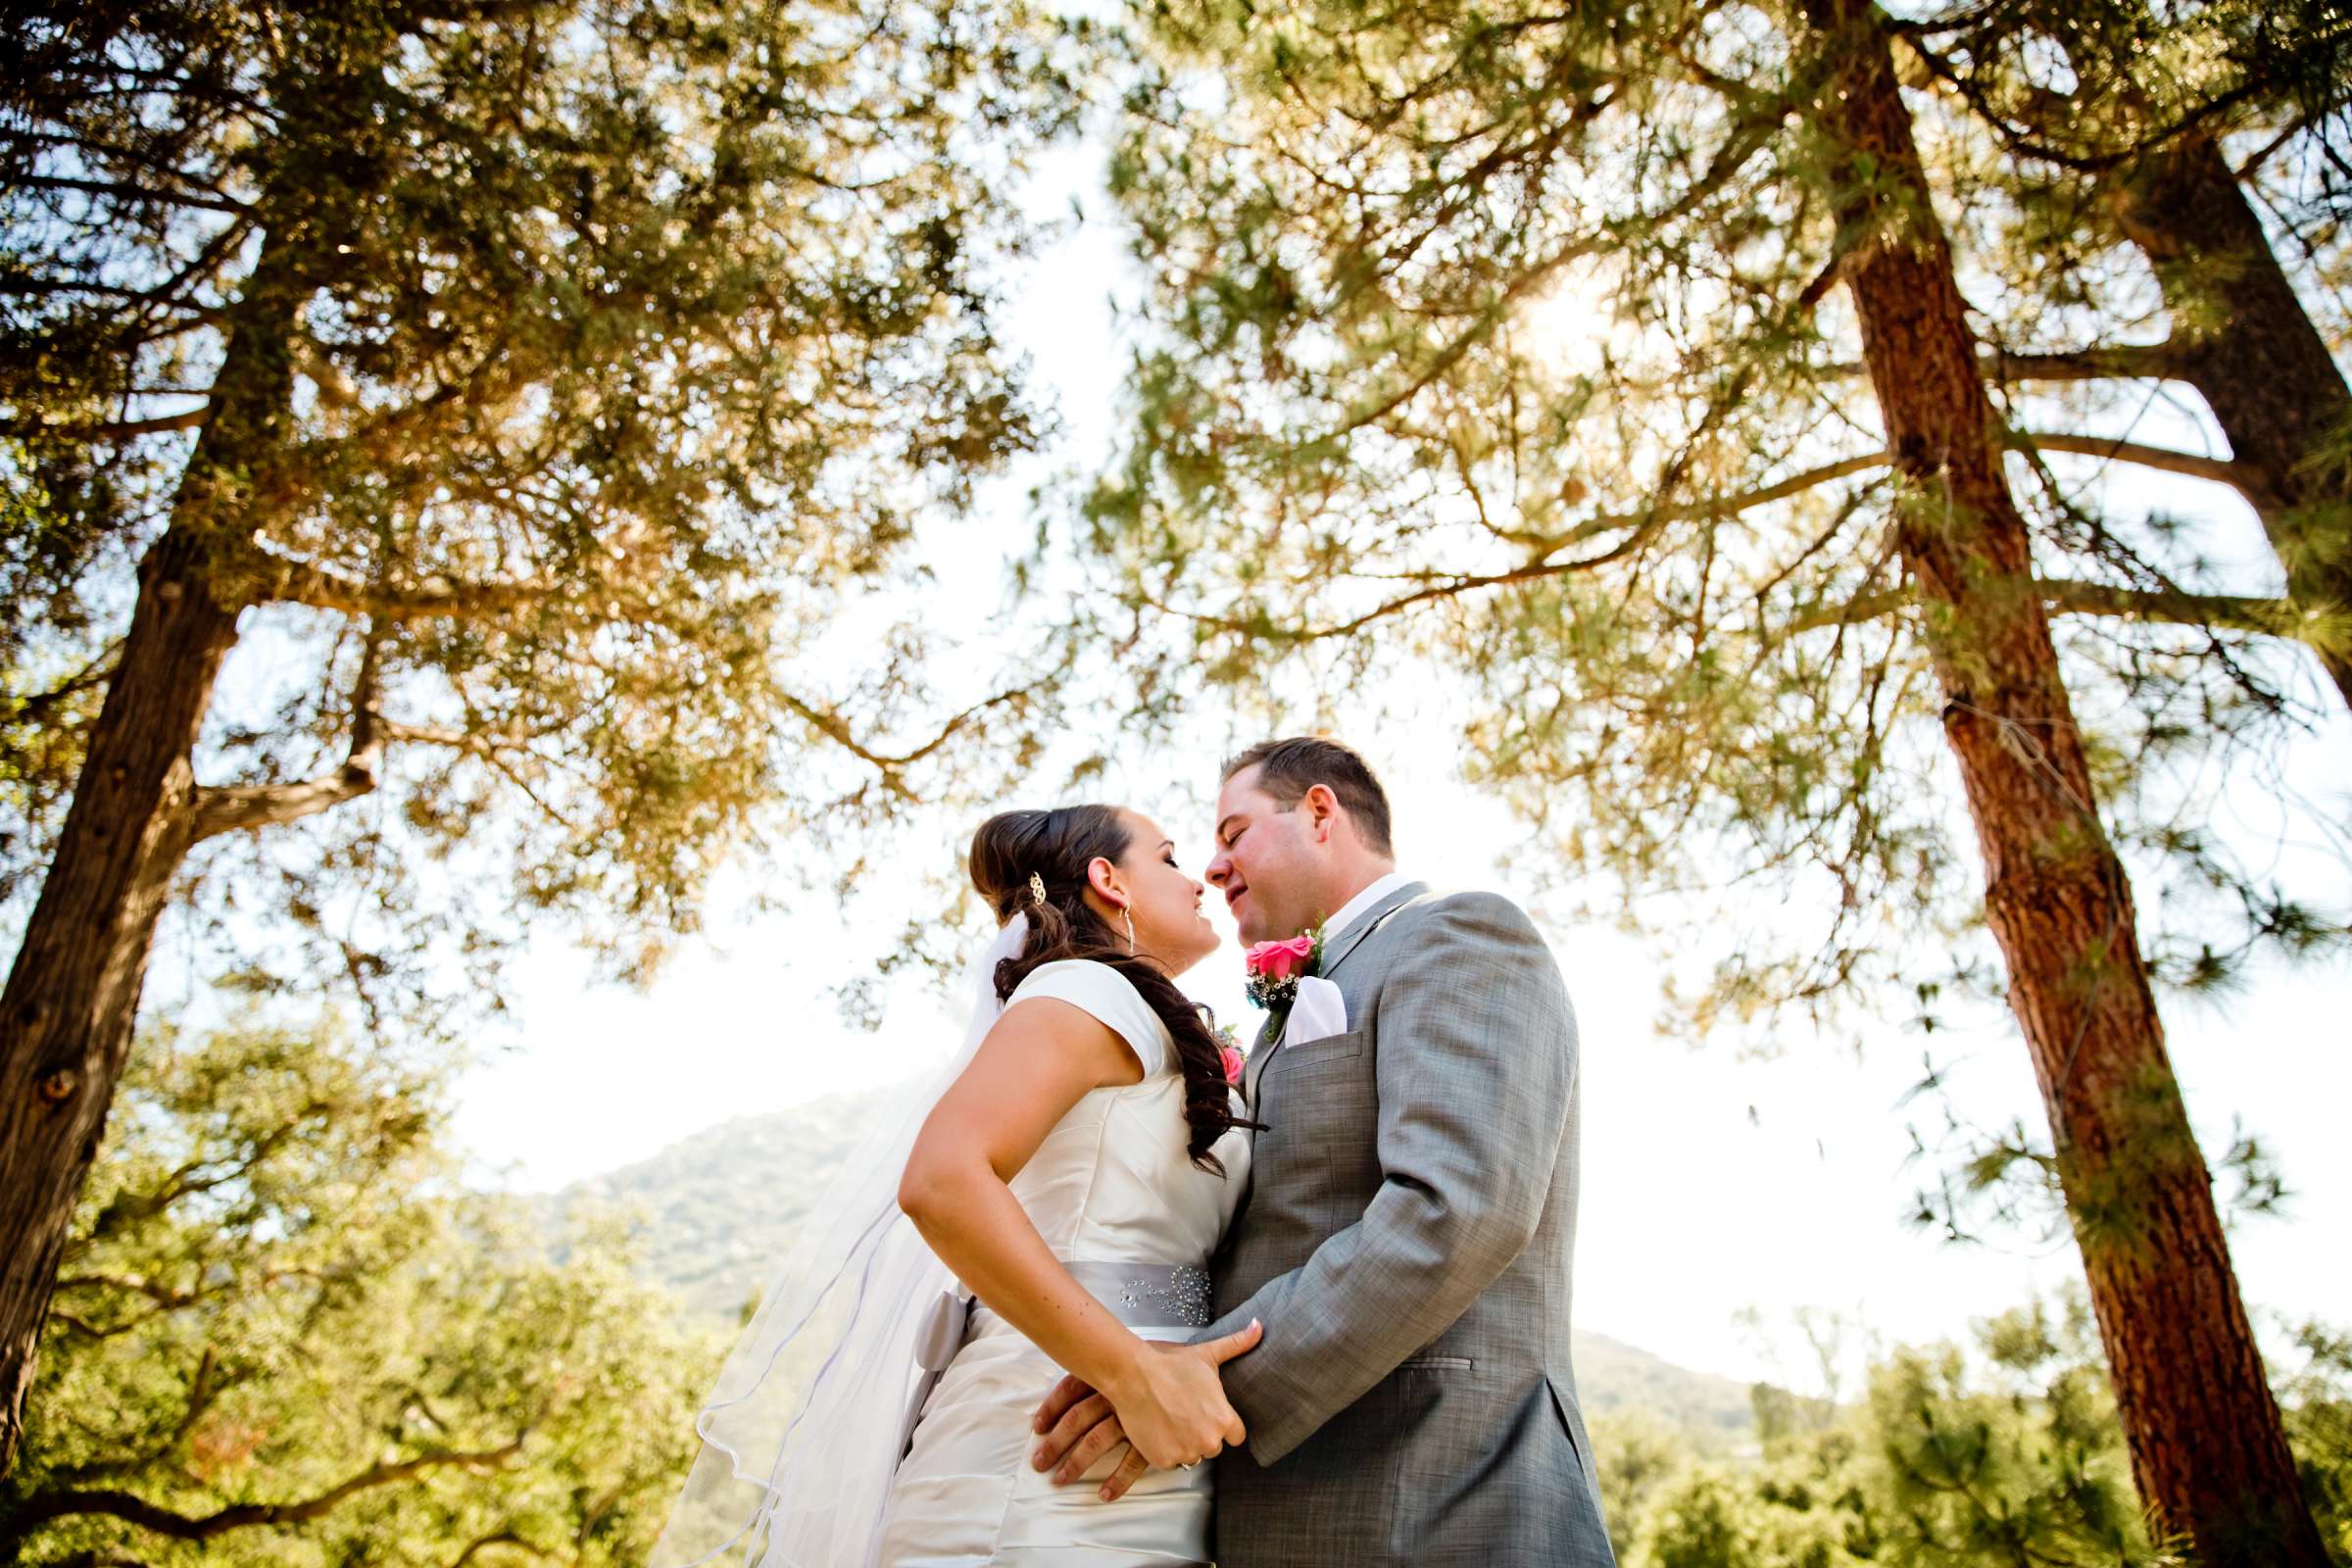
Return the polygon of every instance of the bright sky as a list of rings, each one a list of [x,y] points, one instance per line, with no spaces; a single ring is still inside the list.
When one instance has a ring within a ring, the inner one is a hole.
[[[1777,1060],[1746,1059],[1728,1045],[1693,1052],[1652,1033],[1661,971],[1642,946],[1601,925],[1552,925],[1548,931],[1580,1014],[1585,1110],[1576,1322],[1688,1365],[1740,1377],[1806,1378],[1788,1315],[1807,1306],[1844,1311],[1885,1342],[1965,1335],[1969,1323],[2077,1274],[2070,1244],[2035,1254],[1940,1244],[1902,1223],[1913,1188],[1908,1122],[1932,1136],[1938,1110],[1898,1104],[1919,1073],[1922,1039],[1887,1028],[1859,1056],[1800,1034],[1780,1040]],[[906,910],[870,906],[851,919],[819,901],[792,914],[715,930],[709,945],[684,951],[647,995],[591,987],[585,964],[554,939],[515,971],[516,1048],[466,1083],[460,1127],[486,1174],[544,1189],[640,1158],[730,1118],[901,1078],[953,1045],[960,1029],[923,990],[901,989],[880,1031],[870,1035],[840,1023],[825,990],[888,943]],[[2172,1051],[2209,1159],[2219,1156],[2239,1119],[2273,1150],[2294,1193],[2287,1218],[2251,1220],[2231,1240],[2248,1301],[2257,1308],[2352,1320],[2342,1239],[2352,1210],[2352,1144],[2342,1133],[2352,1090],[2352,976],[2339,967],[2259,975],[2223,1008],[2167,1003]],[[1103,450],[1119,367],[1106,301],[1125,270],[1117,236],[1079,154],[1041,182],[1043,211],[1081,188],[1090,221],[1024,270],[1010,326],[1068,426],[1055,462]],[[1457,734],[1457,723],[1434,710],[1426,725],[1392,723],[1357,737],[1395,796],[1402,868],[1445,885],[1499,886],[1494,866],[1526,830],[1457,780],[1458,760],[1400,736]],[[1091,793],[1157,813],[1195,875],[1205,861],[1216,764],[1230,737],[1213,713],[1109,775]],[[1936,1041],[1957,1101],[1980,1125],[2043,1124],[2024,1047],[2003,1017],[1987,1016]],[[993,486],[989,539],[1019,549],[1031,532],[1021,496],[1034,471]],[[1242,1018],[1236,948],[1186,981],[1226,1019]],[[2352,728],[2341,721],[2305,749],[2313,778],[2341,776]],[[953,864],[961,843],[902,846]],[[1751,1307],[1774,1332],[1760,1337],[1740,1319]],[[748,889],[721,887],[714,915]],[[2259,551],[2250,515],[2231,514]]]

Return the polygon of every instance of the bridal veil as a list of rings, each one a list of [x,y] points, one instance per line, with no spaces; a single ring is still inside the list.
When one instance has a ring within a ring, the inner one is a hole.
[[[1016,913],[989,943],[970,970],[970,1013],[961,1046],[942,1067],[897,1094],[817,1203],[769,1285],[695,1422],[703,1446],[650,1561],[651,1568],[731,1563],[750,1568],[853,1568],[871,1563],[892,1478],[905,1445],[909,1407],[922,1378],[923,1339],[961,1289],[897,1207],[897,1189],[915,1137],[933,1105],[970,1059],[1002,1009],[993,981],[1000,960],[1019,955],[1028,931],[1027,916]]]

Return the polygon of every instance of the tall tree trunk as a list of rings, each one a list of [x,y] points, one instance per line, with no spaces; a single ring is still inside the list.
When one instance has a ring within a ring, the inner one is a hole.
[[[1928,612],[1928,636],[1944,697],[1943,723],[1963,779],[1985,865],[1987,920],[2007,961],[2012,1005],[2032,1054],[2139,1488],[2163,1528],[2181,1534],[2210,1568],[2324,1568],[2328,1558],[2307,1507],[2231,1269],[2208,1172],[2192,1138],[2138,949],[2129,880],[2102,825],[2043,607],[2032,591],[2029,531],[2006,483],[1998,419],[1984,390],[1947,242],[1936,222],[1880,17],[1870,0],[1806,0],[1834,72],[1816,111],[1840,149],[1837,175],[1844,278],[1860,318],[1866,365],[1909,493],[1896,516],[1897,546]]]
[[[220,597],[220,564],[250,533],[287,416],[291,379],[286,331],[292,283],[266,254],[232,321],[215,395],[215,410],[183,473],[167,529],[140,563],[135,608],[46,878],[0,1000],[0,1475],[14,1466],[40,1334],[69,1224],[126,1057],[157,921],[194,835],[192,753],[223,658],[235,641],[238,605]]]
[[[2323,618],[2317,647],[2325,669],[2349,707],[2352,702],[2352,393],[2271,248],[2258,217],[2217,145],[2201,137],[2179,142],[2129,166],[2109,183],[2121,228],[2152,262],[2171,318],[2180,375],[2202,395],[2251,482],[2247,493],[2286,572],[2288,598],[2300,611]]]

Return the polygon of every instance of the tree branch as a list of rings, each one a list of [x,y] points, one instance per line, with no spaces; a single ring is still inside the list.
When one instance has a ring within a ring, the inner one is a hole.
[[[1349,415],[1324,435],[1325,440],[1341,437],[1382,420],[1445,374],[1510,316],[1510,307],[1528,291],[1573,262],[1604,250],[1617,235],[1592,235],[1566,241],[1515,276],[1492,301],[1474,311],[1477,318],[1397,390]],[[1690,188],[1659,212],[1641,220],[1645,226],[1660,226],[1697,208],[1731,182],[1763,143],[1768,128],[1779,123],[1786,99],[1775,97],[1769,111],[1750,110],[1734,122],[1710,164]],[[1573,115],[1569,124],[1555,129],[1562,136],[1576,122]],[[1793,86],[1788,98],[1797,96]]]
[[[2316,122],[2316,115],[2306,114],[2297,117],[2271,140],[2247,158],[2233,172],[2234,178],[2241,183],[2249,182],[2273,157],[2296,137],[2308,131]]]
[[[347,758],[337,769],[306,780],[272,785],[198,787],[189,807],[193,817],[192,844],[222,834],[285,823],[321,811],[374,790],[383,743],[377,708],[377,676],[381,632],[372,626],[365,645],[354,697]]]
[[[35,188],[65,190],[115,197],[128,201],[140,201],[198,208],[242,216],[252,210],[247,204],[223,196],[178,191],[164,191],[126,182],[19,173],[10,176],[13,183]]]
[[[1979,368],[1986,379],[2004,383],[2023,381],[2074,382],[2100,379],[2180,379],[2185,372],[2181,351],[2169,341],[2163,343],[2115,345],[2068,352],[2017,353],[1991,347],[1980,353]]]
[[[1565,547],[1621,527],[1656,522],[1727,517],[1808,490],[1854,473],[1890,465],[1891,457],[1884,452],[1861,455],[1803,471],[1766,486],[1728,496],[1710,498],[1645,511],[1598,514],[1557,535],[1504,534],[1536,551],[1541,562]]]
[[[0,422],[0,434],[19,439],[45,437],[84,440],[105,439],[127,439],[143,435],[197,428],[210,416],[212,406],[209,396],[203,404],[181,413],[139,419],[78,423],[63,422],[53,424],[38,420]]]
[[[0,723],[39,723],[50,710],[78,693],[111,681],[119,663],[123,642],[119,638],[109,644],[83,667],[52,689],[16,700],[13,709],[6,706],[13,700],[0,695]]]
[[[1994,347],[1982,348],[1977,362],[1981,375],[1988,381],[2004,384],[2030,381],[2050,382],[2079,382],[2103,379],[2182,379],[2186,372],[2184,352],[2172,341],[2153,344],[2123,344],[2069,351],[2014,352]],[[1866,373],[1861,362],[1837,362],[1822,366],[1820,374],[1848,379]]]
[[[446,582],[431,586],[364,583],[328,568],[271,555],[269,574],[257,597],[259,602],[298,603],[318,609],[399,622],[449,616],[489,618],[547,602],[560,592],[555,585],[535,582]]]
[[[2008,445],[2015,449],[2076,454],[2113,460],[2216,482],[2244,492],[2253,481],[2240,466],[2226,459],[2216,459],[2111,438],[2059,433],[2009,431],[2005,438]]]
[[[478,752],[484,749],[485,744],[480,738],[464,731],[431,726],[416,725],[394,720],[379,720],[379,733],[388,742],[444,746],[453,749]]]
[[[360,1492],[399,1482],[437,1468],[500,1465],[520,1451],[525,1438],[520,1437],[498,1448],[478,1450],[434,1449],[405,1460],[378,1463],[315,1497],[296,1502],[236,1504],[203,1516],[177,1513],[128,1493],[111,1489],[65,1490],[33,1494],[6,1522],[7,1539],[18,1542],[37,1527],[57,1519],[94,1514],[114,1517],[171,1539],[201,1542],[236,1529],[305,1522],[323,1516]]]
[[[1334,624],[1288,630],[1270,627],[1261,619],[1242,619],[1188,611],[1151,600],[1152,608],[1226,632],[1296,644],[1349,635],[1371,622],[1434,600],[1585,570],[1616,561],[1656,526],[1671,521],[1727,517],[1892,462],[1888,454],[1878,452],[1843,459],[1751,490],[1638,512],[1601,514],[1556,535],[1495,530],[1500,536],[1531,548],[1531,560],[1517,568],[1492,573],[1411,573],[1422,586]],[[2095,584],[2055,580],[2042,586],[2051,609],[2059,612],[2104,613],[2241,629],[2310,641],[2315,631],[2306,618],[2285,613],[2283,601],[2109,588]],[[2242,469],[2228,462],[2100,437],[2012,431],[2006,436],[2010,446],[2116,459],[2238,486],[2243,482]],[[1794,630],[1876,617],[1909,601],[1890,593],[1807,614],[1789,627]],[[1555,562],[1558,551],[1619,528],[1635,529],[1633,538],[1592,556]]]
[[[195,822],[192,842],[200,842],[225,833],[282,824],[322,811],[374,790],[377,782],[373,758],[349,760],[334,770],[306,780],[273,785],[206,787],[198,790],[192,807]]]
[[[2313,617],[2283,599],[2200,594],[2169,589],[2140,589],[2064,578],[2043,578],[2033,584],[2045,605],[2053,613],[2107,615],[2169,624],[2243,631],[2307,641]],[[1788,623],[1783,630],[1796,632],[1877,618],[1919,603],[1912,591],[1897,589],[1863,595],[1839,605],[1815,608]]]
[[[911,802],[917,799],[902,777],[903,770],[939,750],[975,717],[992,709],[1025,700],[1050,684],[1050,676],[1027,685],[999,692],[952,716],[929,740],[907,752],[896,755],[879,752],[859,741],[846,719],[829,709],[785,691],[777,693],[786,707],[845,750],[876,769],[885,787],[898,797]]]
[[[1181,610],[1155,601],[1148,601],[1153,609],[1227,632],[1298,644],[1349,635],[1372,622],[1428,602],[1482,590],[1589,570],[1621,559],[1649,538],[1659,526],[1671,521],[1729,516],[1859,471],[1887,466],[1892,460],[1883,452],[1843,459],[1750,491],[1642,511],[1599,514],[1556,535],[1495,530],[1499,536],[1531,548],[1531,559],[1519,567],[1493,573],[1414,573],[1407,579],[1422,582],[1422,587],[1376,605],[1343,622],[1290,630],[1271,628],[1261,620],[1245,620]],[[1619,528],[1632,529],[1627,538],[1597,553],[1562,562],[1552,559],[1563,549]]]
[[[59,1290],[97,1288],[143,1296],[165,1307],[184,1306],[215,1293],[217,1287],[188,1292],[139,1277],[99,1274],[59,1276],[54,1287]]]
[[[1245,620],[1180,610],[1156,601],[1147,601],[1152,608],[1222,631],[1283,643],[1299,644],[1347,636],[1377,620],[1434,600],[1451,598],[1484,589],[1562,575],[1617,559],[1633,548],[1642,535],[1639,534],[1599,555],[1566,563],[1539,561],[1505,571],[1486,574],[1426,574],[1426,586],[1376,605],[1345,621],[1297,629],[1275,628],[1261,619]]]
[[[44,1332],[48,1324],[56,1324],[92,1340],[104,1340],[125,1332],[145,1319],[102,1329],[63,1308],[52,1305],[44,1321]]]
[[[551,1554],[511,1530],[480,1536],[466,1545],[461,1553],[451,1561],[447,1568],[466,1568],[485,1548],[497,1545],[513,1546],[533,1557],[544,1559]]]
[[[547,800],[487,736],[471,732],[380,719],[378,733],[389,742],[441,746],[469,755],[496,771],[550,819],[574,832],[580,831],[578,824]]]
[[[2316,615],[2283,599],[2199,594],[2179,590],[2134,589],[2069,579],[2045,579],[2041,584],[2046,603],[2054,612],[2112,615],[2165,623],[2231,629],[2299,640],[2306,639]]]
[[[1379,421],[1439,379],[1508,318],[1508,307],[1527,291],[1575,260],[1597,253],[1602,247],[1601,239],[1589,237],[1566,242],[1515,277],[1490,306],[1478,313],[1477,318],[1396,390],[1344,418],[1329,435],[1342,437]]]

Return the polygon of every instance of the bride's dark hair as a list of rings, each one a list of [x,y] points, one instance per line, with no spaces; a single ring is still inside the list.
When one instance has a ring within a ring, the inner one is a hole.
[[[1081,805],[1045,809],[1009,810],[991,817],[975,832],[968,857],[969,879],[1002,921],[1025,912],[1031,925],[1021,953],[1000,962],[993,980],[999,1000],[1007,999],[1029,973],[1047,961],[1089,958],[1123,973],[1167,1027],[1185,1082],[1190,1155],[1198,1167],[1223,1172],[1209,1147],[1231,1127],[1259,1125],[1233,1115],[1220,1044],[1199,1011],[1166,975],[1147,959],[1128,954],[1120,938],[1084,901],[1089,863],[1099,857],[1119,864],[1133,839],[1116,807]],[[1034,874],[1044,883],[1044,904],[1035,899],[1028,880]]]

